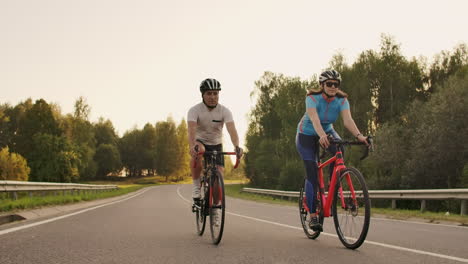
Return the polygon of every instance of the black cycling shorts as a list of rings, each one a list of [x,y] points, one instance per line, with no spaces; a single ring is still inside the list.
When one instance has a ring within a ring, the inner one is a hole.
[[[204,145],[206,151],[215,151],[222,152],[223,150],[222,144],[214,145],[207,145],[202,142],[203,141],[197,140],[199,142]],[[218,165],[224,167],[224,155],[218,154],[218,156],[216,160],[216,165]]]

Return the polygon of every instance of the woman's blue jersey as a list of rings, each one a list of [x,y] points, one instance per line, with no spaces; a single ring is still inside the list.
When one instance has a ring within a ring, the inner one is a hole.
[[[343,110],[350,109],[349,103],[346,98],[342,98],[336,97],[328,98],[323,94],[319,94],[311,95],[307,96],[305,101],[306,105],[306,109],[311,108],[316,108],[323,130],[327,133],[330,133],[333,128],[333,123],[337,120],[339,115]],[[297,128],[297,132],[307,135],[317,135],[312,123],[306,111],[304,115],[299,123]]]

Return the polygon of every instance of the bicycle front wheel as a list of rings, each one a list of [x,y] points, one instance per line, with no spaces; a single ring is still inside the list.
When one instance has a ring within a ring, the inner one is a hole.
[[[220,243],[223,234],[225,215],[225,199],[224,184],[222,175],[217,171],[215,177],[211,177],[210,182],[210,187],[211,191],[210,196],[210,226],[213,245],[214,243],[216,245]]]
[[[333,205],[332,207],[335,226],[338,236],[344,246],[350,249],[355,249],[361,246],[367,235],[370,223],[370,208],[371,210],[370,200],[366,183],[363,176],[360,171],[354,168],[346,168],[341,172],[335,188],[334,195]]]
[[[200,194],[201,192],[201,197],[197,204],[195,206],[196,221],[197,229],[197,235],[202,236],[204,232],[206,224],[207,208],[208,204],[207,203],[208,194],[207,196],[208,190],[208,185],[203,179],[201,182],[201,187]]]
[[[320,231],[313,231],[310,227],[309,225],[310,221],[310,214],[306,208],[307,207],[306,202],[306,200],[305,187],[302,187],[300,191],[299,199],[298,203],[299,207],[299,214],[301,222],[304,232],[309,239],[315,239],[320,235]],[[320,192],[318,192],[316,203],[316,205],[318,209],[317,211],[319,219],[320,224],[324,225],[323,224],[324,220],[323,211],[321,210],[322,206],[320,194]]]

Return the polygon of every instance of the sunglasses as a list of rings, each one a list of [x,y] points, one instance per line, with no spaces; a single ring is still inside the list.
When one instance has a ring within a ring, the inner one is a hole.
[[[340,83],[338,82],[327,82],[325,83],[327,87],[332,88],[330,87],[335,86],[337,88],[341,87],[340,86]]]

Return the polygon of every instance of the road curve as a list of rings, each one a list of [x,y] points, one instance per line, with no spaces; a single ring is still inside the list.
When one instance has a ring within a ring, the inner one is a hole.
[[[190,209],[190,185],[168,185],[151,187],[124,199],[55,216],[0,226],[0,264],[20,263],[232,263],[382,263],[468,263],[468,228],[454,226],[418,223],[372,218],[368,237],[365,243],[357,250],[349,250],[343,247],[336,235],[331,219],[326,219],[324,233],[316,240],[307,240],[301,228],[296,207],[266,204],[231,198],[227,197],[227,211],[225,229],[222,242],[217,246],[212,245],[209,232],[201,237],[196,235],[194,217]]]

